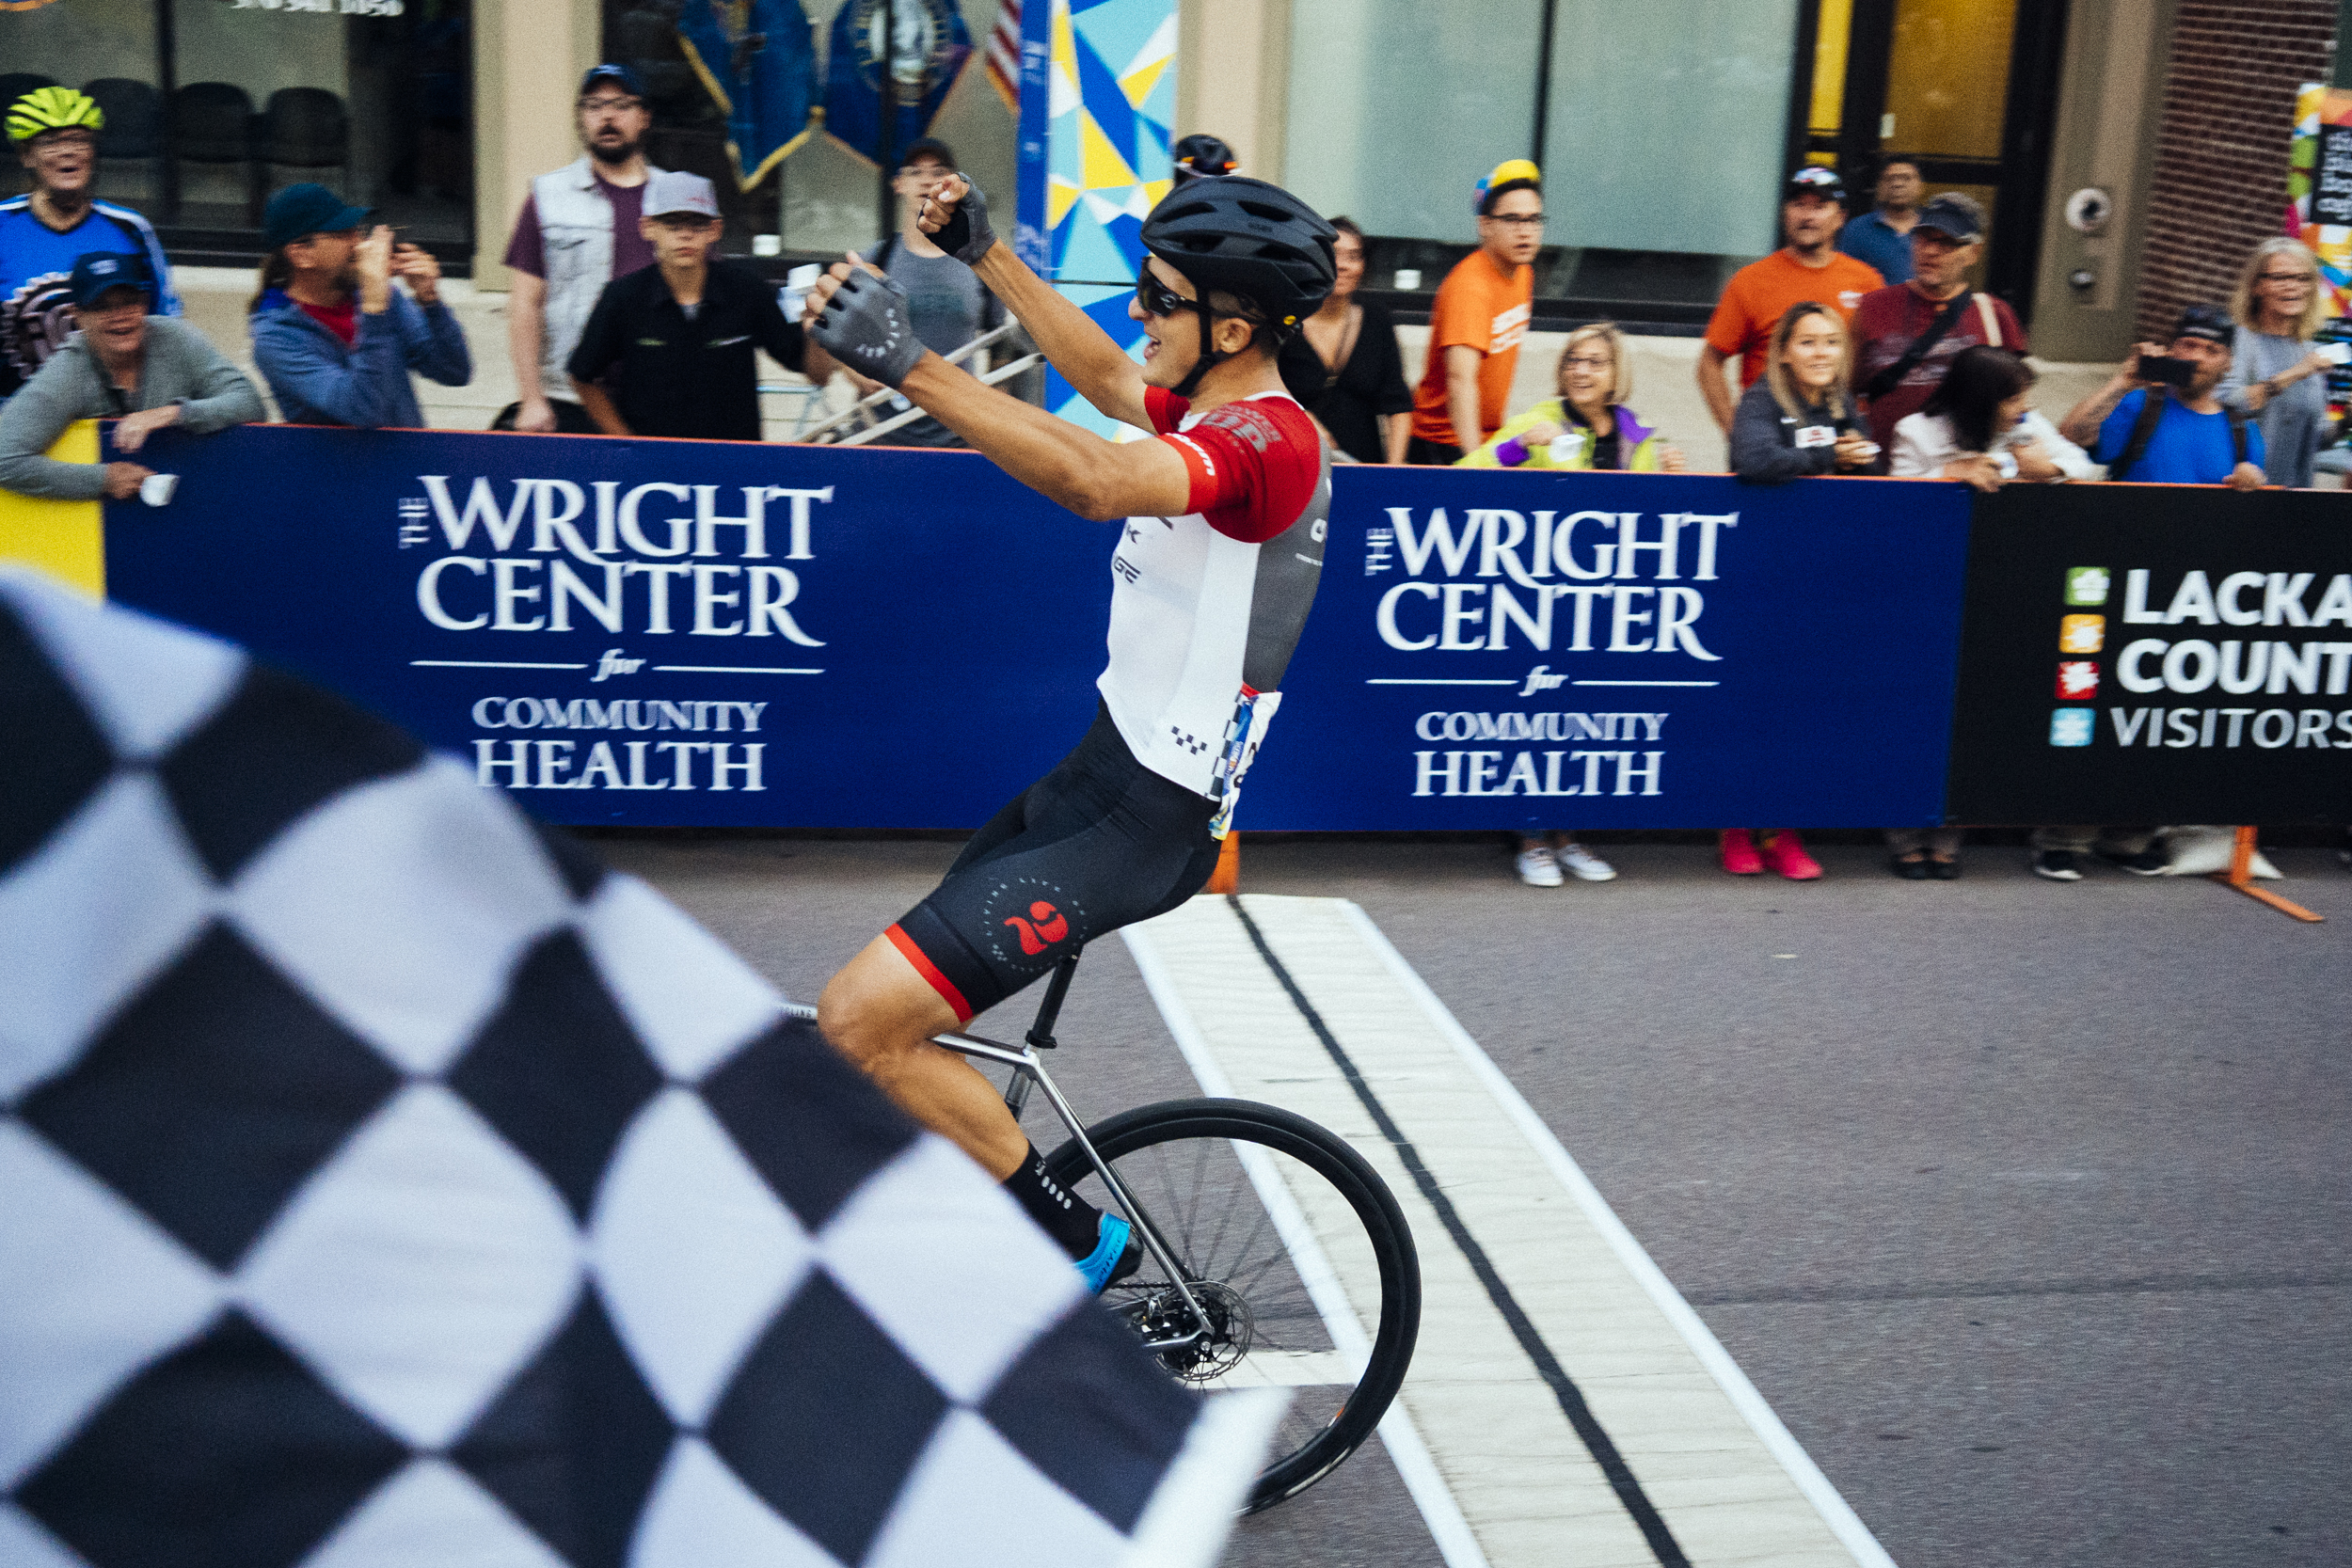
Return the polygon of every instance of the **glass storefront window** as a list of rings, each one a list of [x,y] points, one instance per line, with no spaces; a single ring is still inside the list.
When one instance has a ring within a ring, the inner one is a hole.
[[[0,12],[0,56],[13,68],[0,79],[7,99],[52,82],[89,92],[109,117],[101,145],[100,195],[144,211],[174,251],[238,253],[258,250],[259,214],[270,192],[303,180],[325,183],[404,230],[404,237],[460,258],[470,250],[472,163],[469,0],[52,0],[51,4]],[[11,160],[12,190],[24,188]]]
[[[1526,156],[1533,140],[1542,0],[1493,0],[1476,7],[1427,5],[1418,0],[1293,0],[1283,173],[1290,189],[1322,213],[1353,216],[1370,234],[1470,245],[1477,241],[1470,197],[1479,178],[1504,159]]]
[[[1631,304],[1710,305],[1726,273],[1770,248],[1788,112],[1799,0],[1758,0],[1730,8],[1709,0],[1646,0],[1639,8],[1579,0],[1509,0],[1470,8],[1437,8],[1404,0],[1294,0],[1283,175],[1292,188],[1324,213],[1348,213],[1372,233],[1374,286],[1394,266],[1420,271],[1424,293],[1477,237],[1469,197],[1477,178],[1503,158],[1529,155],[1542,116],[1549,241],[1537,262],[1537,295]],[[1551,13],[1549,72],[1538,71],[1546,10]]]
[[[1550,241],[1579,248],[1576,269],[1553,293],[1599,301],[1671,301],[1711,306],[1729,272],[1774,246],[1797,12],[1796,0],[1755,0],[1731,8],[1708,0],[1644,0],[1636,22],[1623,7],[1561,0],[1555,24],[1544,157]]]

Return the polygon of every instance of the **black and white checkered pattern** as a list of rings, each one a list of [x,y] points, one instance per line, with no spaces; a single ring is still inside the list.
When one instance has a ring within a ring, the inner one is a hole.
[[[974,1164],[896,1113],[750,970],[638,880],[613,874],[401,732],[210,639],[92,604],[15,571],[0,574],[0,1536],[7,1568],[749,1568],[1204,1560],[1248,1478],[1251,1449],[1203,1450],[1217,1412],[1162,1378],[1057,1249]]]

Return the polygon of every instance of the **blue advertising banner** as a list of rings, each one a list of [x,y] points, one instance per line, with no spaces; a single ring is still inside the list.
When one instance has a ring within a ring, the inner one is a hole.
[[[583,824],[972,828],[1046,769],[1088,727],[1104,651],[1116,528],[1079,521],[969,452],[255,426],[170,445],[181,485],[169,508],[107,503],[104,550],[110,597],[228,637],[371,706],[470,762],[485,786],[516,790],[547,819]],[[1761,490],[1718,476],[1513,473],[1366,467],[1335,472],[1324,587],[1234,820],[1246,830],[1910,825],[1941,819],[1970,513],[1964,487],[1907,482],[1815,481]]]
[[[1809,481],[1766,489],[1714,476],[1342,467],[1334,474],[1329,555],[1313,618],[1290,672],[1277,729],[1249,777],[1239,819],[1257,828],[1384,829],[1905,826],[1941,821],[1970,511],[1963,487],[1905,481]]]

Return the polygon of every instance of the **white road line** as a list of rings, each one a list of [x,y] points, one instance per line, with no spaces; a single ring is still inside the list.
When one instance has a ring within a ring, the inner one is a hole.
[[[1760,1439],[1862,1568],[1897,1568],[1892,1558],[1794,1437],[1730,1354],[1649,1257],[1542,1118],[1361,909],[1351,900],[1342,900],[1343,912],[1388,969],[1419,1004],[1531,1144],[1618,1259],[1687,1343]]]
[[[1243,900],[1265,941],[1434,1179],[1518,1307],[1570,1376],[1692,1562],[1892,1566],[1889,1559],[1523,1100],[1358,907],[1341,900],[1252,897]],[[1380,1170],[1412,1222],[1423,1262],[1424,1313],[1420,1350],[1392,1419],[1412,1413],[1388,1444],[1427,1519],[1438,1497],[1496,1568],[1563,1562],[1651,1564],[1657,1560],[1411,1177],[1222,901],[1204,898],[1126,934],[1152,994],[1204,1088],[1281,1103],[1343,1133]]]
[[[1386,1413],[1378,1428],[1385,1448],[1448,1568],[1491,1568],[1475,1537],[1401,1399]],[[1203,1093],[1219,1098],[1235,1097],[1233,1085],[1216,1060],[1169,970],[1145,928],[1132,926],[1121,932],[1147,988]],[[1368,1338],[1342,1291],[1336,1312],[1325,1312],[1326,1327],[1335,1344],[1359,1357],[1368,1353]],[[1321,1312],[1325,1302],[1313,1295],[1318,1277],[1328,1273],[1329,1265],[1309,1234],[1307,1258],[1292,1255]],[[1292,1237],[1279,1228],[1297,1209],[1277,1178],[1272,1184],[1282,1199],[1270,1202],[1270,1211],[1287,1245]],[[1235,1144],[1255,1188],[1266,1191],[1248,1159],[1254,1146]]]

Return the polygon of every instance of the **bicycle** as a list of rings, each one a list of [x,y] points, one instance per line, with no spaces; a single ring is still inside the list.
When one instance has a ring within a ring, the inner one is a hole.
[[[1333,1132],[1281,1108],[1237,1099],[1192,1098],[1144,1105],[1086,1128],[1045,1069],[1039,1053],[1057,1048],[1053,1030],[1079,961],[1074,954],[1057,964],[1032,1025],[1018,1047],[954,1031],[932,1037],[934,1043],[968,1058],[1011,1069],[1004,1103],[1020,1118],[1033,1087],[1041,1090],[1070,1136],[1044,1158],[1053,1180],[1130,1222],[1146,1256],[1140,1271],[1104,1290],[1103,1304],[1126,1323],[1174,1380],[1202,1389],[1280,1385],[1296,1390],[1243,1511],[1255,1513],[1297,1495],[1337,1468],[1369,1437],[1399,1389],[1412,1354],[1420,1318],[1420,1277],[1414,1243],[1402,1212],[1379,1174]],[[1340,1281],[1377,1282],[1369,1331]]]

